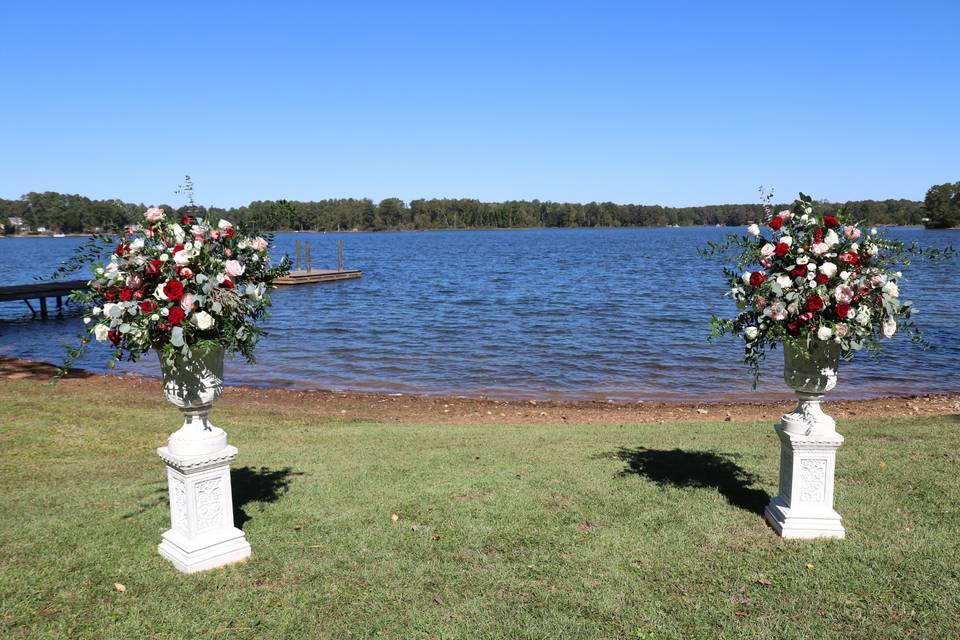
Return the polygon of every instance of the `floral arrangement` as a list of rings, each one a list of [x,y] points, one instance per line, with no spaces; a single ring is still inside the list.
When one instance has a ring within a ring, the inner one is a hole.
[[[952,254],[952,250],[927,250],[886,238],[874,228],[866,230],[860,221],[850,220],[843,206],[834,213],[815,215],[812,198],[802,193],[789,209],[774,214],[769,195],[765,198],[763,226],[751,223],[745,235],[731,234],[724,243],[710,243],[704,255],[725,255],[733,265],[724,269],[730,288],[728,294],[741,310],[735,318],[724,319],[714,316],[711,320],[712,338],[729,332],[745,340],[745,363],[752,369],[755,387],[759,378],[761,361],[767,351],[783,341],[808,354],[828,342],[838,345],[842,359],[850,359],[857,350],[880,351],[882,341],[904,330],[913,342],[928,346],[912,319],[913,303],[901,299],[899,266],[909,265],[911,257],[926,256],[935,259]],[[739,252],[730,258],[732,249]]]
[[[240,353],[250,362],[254,362],[253,351],[262,331],[258,325],[270,304],[270,292],[274,280],[289,271],[286,259],[275,267],[270,264],[267,238],[243,236],[229,221],[221,219],[215,225],[202,218],[189,215],[175,217],[158,206],[146,210],[143,224],[124,229],[108,261],[91,260],[93,275],[87,290],[73,292],[70,299],[90,308],[82,320],[87,325],[79,347],[70,350],[61,370],[61,376],[92,340],[108,343],[114,348],[108,366],[112,367],[122,359],[135,360],[152,349],[171,364],[180,355],[189,356],[192,349],[219,346],[229,353]],[[92,242],[109,240],[116,243],[116,236],[93,237]]]

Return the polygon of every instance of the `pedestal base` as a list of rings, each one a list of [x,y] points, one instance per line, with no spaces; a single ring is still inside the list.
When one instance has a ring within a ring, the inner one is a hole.
[[[843,436],[828,428],[814,429],[809,435],[791,432],[792,422],[784,419],[774,428],[781,442],[779,495],[771,500],[765,510],[764,517],[778,534],[785,538],[797,539],[830,538],[845,538],[841,517],[833,508],[836,451],[843,442]]]
[[[792,509],[783,503],[780,497],[775,497],[765,509],[764,517],[774,530],[782,537],[787,539],[844,538],[845,534],[841,516],[833,509],[824,509],[815,514],[806,514],[798,509]]]
[[[241,561],[251,556],[251,549],[242,531],[234,527],[230,464],[237,454],[236,447],[228,445],[220,450],[209,454],[186,456],[174,454],[166,446],[156,450],[168,467],[168,481],[171,517],[171,528],[163,534],[158,549],[160,555],[171,561],[178,570],[185,573],[202,571]]]
[[[158,546],[159,554],[171,562],[182,573],[193,573],[223,566],[246,560],[251,554],[251,548],[242,531],[235,528],[223,531],[217,535],[206,538],[188,539],[172,529],[162,534],[162,541]]]

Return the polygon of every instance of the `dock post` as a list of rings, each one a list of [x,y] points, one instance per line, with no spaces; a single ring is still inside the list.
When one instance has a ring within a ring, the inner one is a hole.
[[[46,298],[44,297],[39,298],[40,303],[41,319],[48,319],[48,312]]]
[[[307,274],[311,272],[310,244],[308,239],[305,243],[305,250],[306,270]]]
[[[298,238],[296,241],[296,268],[295,270],[299,271],[301,264],[301,254],[300,241]]]
[[[57,312],[57,316],[58,318],[62,318],[62,296],[57,295],[59,296],[56,296]]]
[[[342,240],[338,240],[338,272],[343,272],[343,259]]]

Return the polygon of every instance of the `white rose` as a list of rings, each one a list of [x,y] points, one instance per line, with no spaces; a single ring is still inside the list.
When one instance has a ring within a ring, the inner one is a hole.
[[[840,273],[840,279],[844,281],[848,280],[851,276],[850,272],[844,271]]]
[[[204,330],[208,329],[214,325],[214,319],[211,315],[204,311],[201,311],[193,315],[193,320],[199,329]]]
[[[829,229],[823,237],[823,241],[827,246],[831,248],[835,246],[839,243],[840,239],[838,235],[833,229]]]
[[[747,232],[752,236],[757,237],[760,233],[760,227],[755,223],[747,226]]]
[[[178,265],[182,266],[186,266],[194,256],[194,252],[189,249],[185,248],[174,253],[174,260]]]
[[[246,285],[245,290],[245,294],[252,299],[258,301],[262,298],[262,294],[258,286],[251,283]]]
[[[744,334],[747,339],[752,341],[756,339],[758,335],[758,328],[754,326],[750,326],[744,329]]]
[[[871,236],[875,236],[879,233],[878,232],[876,228],[871,228],[869,233],[870,233]]]
[[[94,336],[97,341],[103,341],[107,339],[109,330],[108,326],[101,324],[97,324],[94,329]]]
[[[170,338],[170,342],[173,346],[177,347],[181,347],[185,344],[183,336],[183,328],[178,326],[172,328]]]
[[[801,256],[796,260],[796,264],[799,265],[805,265],[809,263],[810,258],[807,256]]]
[[[744,272],[741,277],[741,279],[743,283],[749,285],[750,283],[751,272],[747,271],[749,272]]]
[[[827,341],[832,337],[833,333],[832,329],[827,326],[821,326],[817,332],[818,338],[823,341]]]
[[[130,250],[134,252],[141,250],[144,246],[144,240],[141,238],[136,238],[130,245]]]
[[[788,275],[781,275],[776,277],[776,284],[780,286],[782,290],[783,289],[787,289],[791,287],[793,283],[792,278]]]
[[[774,254],[775,248],[774,244],[766,243],[761,249],[761,255],[766,258],[770,257]]]
[[[224,231],[229,228],[233,226],[230,222],[223,219],[220,219],[217,226],[220,230]]]
[[[882,323],[882,332],[884,336],[888,338],[892,338],[895,333],[897,328],[897,324],[895,320],[891,318],[889,318]]]
[[[780,241],[788,246],[792,246],[793,239],[789,236],[784,236],[782,237],[781,237]]]
[[[804,208],[805,215],[806,214],[812,214],[813,210],[812,207],[808,207],[810,206]]]
[[[103,308],[103,311],[105,316],[113,319],[120,318],[123,312],[123,308],[119,304],[113,303],[106,303]]]
[[[882,291],[886,294],[892,297],[899,297],[899,292],[898,285],[893,281],[887,283],[883,286]]]
[[[838,268],[836,264],[831,262],[826,262],[820,266],[819,271],[830,278],[832,278],[836,275]]]

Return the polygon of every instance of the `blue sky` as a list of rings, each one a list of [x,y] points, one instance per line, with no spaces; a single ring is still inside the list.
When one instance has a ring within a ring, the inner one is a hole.
[[[921,199],[930,184],[960,180],[960,37],[960,2],[701,2],[398,2],[381,3],[260,2],[56,2],[5,0],[0,5],[0,198],[48,190],[150,203],[180,203],[173,192],[185,172],[195,177],[198,201],[227,207],[261,199],[473,197],[485,200],[524,199],[632,202],[677,205],[757,201],[756,186],[768,185],[786,200],[800,190],[831,200],[898,197]]]

